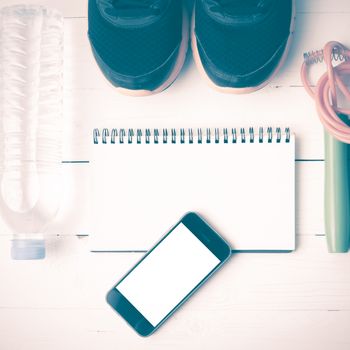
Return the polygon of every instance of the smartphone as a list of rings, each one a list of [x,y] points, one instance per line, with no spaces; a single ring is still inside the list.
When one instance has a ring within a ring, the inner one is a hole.
[[[212,275],[231,257],[231,246],[198,215],[194,213],[188,213],[108,292],[107,301],[112,308],[123,317],[130,326],[141,336],[149,336],[154,332]]]

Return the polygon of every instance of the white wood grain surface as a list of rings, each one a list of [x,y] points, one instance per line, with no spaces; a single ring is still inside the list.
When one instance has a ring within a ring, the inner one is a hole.
[[[334,39],[349,45],[350,0],[298,0],[295,38],[290,55],[281,73],[263,90],[252,95],[242,96],[221,95],[209,89],[200,78],[189,56],[185,69],[172,87],[160,95],[143,99],[132,99],[118,95],[99,71],[91,54],[87,37],[87,0],[42,0],[41,3],[56,7],[63,11],[65,17],[65,129],[64,156],[65,160],[90,160],[91,127],[155,127],[171,127],[277,125],[290,125],[296,133],[298,142],[296,167],[297,175],[297,250],[289,254],[236,254],[227,266],[205,286],[155,335],[147,339],[140,338],[116,315],[108,308],[104,300],[105,292],[140,258],[142,253],[92,254],[88,252],[88,238],[77,238],[75,234],[88,234],[90,229],[87,201],[89,164],[63,164],[63,173],[67,183],[65,200],[58,216],[49,229],[47,259],[43,261],[17,262],[10,260],[10,230],[0,224],[0,350],[45,349],[118,349],[122,350],[147,349],[287,349],[350,350],[350,254],[332,255],[327,253],[323,225],[323,150],[322,131],[312,102],[301,87],[299,71],[303,51],[320,48],[327,40]],[[15,4],[18,0],[0,0],[0,6]],[[24,3],[37,3],[35,0],[23,0]]]

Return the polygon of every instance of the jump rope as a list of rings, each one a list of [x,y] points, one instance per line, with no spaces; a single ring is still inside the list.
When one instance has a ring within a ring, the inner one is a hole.
[[[341,44],[335,41],[331,41],[326,44],[323,50],[313,52],[304,54],[304,60],[301,71],[301,79],[306,90],[311,97],[315,100],[317,109],[321,122],[327,131],[337,139],[342,142],[346,143],[350,143],[350,126],[345,123],[338,115],[350,115],[350,109],[342,108],[338,107],[337,100],[337,87],[350,103],[350,92],[343,80],[347,75],[350,76],[350,51]],[[315,89],[312,88],[307,76],[307,68],[312,64],[325,61],[327,72],[320,77]],[[334,67],[332,61],[343,61],[338,65]]]
[[[339,93],[341,93],[350,105],[350,92],[345,82],[345,78],[350,78],[350,50],[340,43],[332,40],[326,44],[323,50],[314,51],[304,54],[304,60],[301,70],[301,79],[307,92],[315,101],[317,112],[325,130],[325,228],[329,252],[347,252],[349,248],[350,234],[350,193],[349,189],[350,177],[350,109],[338,107]],[[315,88],[312,87],[308,77],[308,69],[312,64],[325,62],[326,71],[319,79]],[[336,61],[341,62],[337,65],[332,65]]]

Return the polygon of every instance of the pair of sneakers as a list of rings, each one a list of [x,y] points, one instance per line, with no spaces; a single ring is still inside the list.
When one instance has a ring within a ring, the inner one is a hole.
[[[89,38],[96,61],[105,75],[121,92],[136,96],[142,96],[161,92],[172,84],[180,72],[185,60],[190,34],[194,60],[199,71],[211,86],[223,92],[242,93],[252,92],[265,86],[282,65],[287,55],[293,31],[295,15],[295,7],[294,0],[194,0],[192,19],[190,26],[188,11],[186,11],[187,0],[89,0]]]

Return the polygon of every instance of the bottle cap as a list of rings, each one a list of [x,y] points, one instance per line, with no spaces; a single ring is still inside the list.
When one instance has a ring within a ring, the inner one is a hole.
[[[41,239],[13,239],[12,242],[11,255],[13,260],[28,260],[45,259],[45,240]]]

